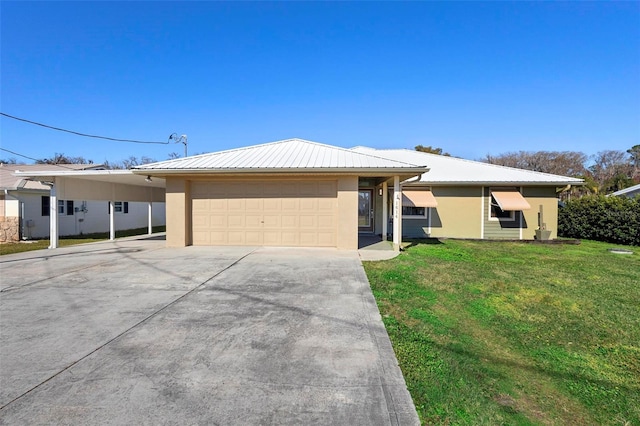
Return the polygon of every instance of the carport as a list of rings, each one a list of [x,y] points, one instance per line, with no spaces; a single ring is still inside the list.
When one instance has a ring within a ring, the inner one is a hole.
[[[30,180],[38,181],[50,187],[50,249],[57,248],[59,239],[58,224],[58,199],[79,199],[109,202],[109,233],[111,241],[115,239],[115,201],[144,202],[148,203],[148,233],[152,234],[152,203],[165,201],[165,180],[158,177],[153,178],[133,173],[129,170],[76,170],[50,171],[14,172],[16,176],[24,177]]]

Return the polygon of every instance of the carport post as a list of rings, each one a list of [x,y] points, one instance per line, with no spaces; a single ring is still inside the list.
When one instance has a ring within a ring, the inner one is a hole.
[[[393,242],[394,250],[399,251],[401,246],[402,240],[402,194],[400,185],[399,176],[395,175],[394,178],[394,187],[393,210]]]
[[[115,238],[115,225],[114,214],[115,210],[114,206],[115,202],[111,200],[110,202],[109,200],[109,221],[110,221],[109,225],[110,231],[109,229],[110,240],[114,240]]]
[[[59,231],[58,222],[58,207],[56,186],[54,181],[54,183],[50,184],[50,242],[49,249],[54,249],[58,248]]]
[[[148,203],[148,233],[149,235],[152,234],[153,230],[152,229],[152,203],[150,200]]]
[[[388,185],[385,180],[382,184],[382,240],[385,241],[387,240],[388,228]]]

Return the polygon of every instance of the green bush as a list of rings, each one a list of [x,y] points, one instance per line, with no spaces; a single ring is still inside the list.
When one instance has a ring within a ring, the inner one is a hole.
[[[640,197],[633,198],[597,196],[587,196],[568,202],[563,208],[559,209],[558,224],[558,235],[564,237],[586,239],[628,245],[640,246]]]

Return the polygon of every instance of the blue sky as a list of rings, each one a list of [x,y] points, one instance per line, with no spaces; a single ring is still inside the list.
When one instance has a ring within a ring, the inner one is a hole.
[[[576,150],[591,154],[607,149],[625,150],[640,142],[640,2],[409,2],[405,3],[265,2],[0,2],[1,35],[1,110],[5,113],[81,132],[128,139],[166,141],[169,133],[188,134],[190,155],[297,137],[344,147],[363,145],[379,148],[412,148],[417,144],[438,146],[456,156],[473,159],[516,150]],[[183,145],[147,145],[101,141],[48,130],[2,117],[0,146],[37,159],[59,153],[102,161],[143,155],[163,161],[170,152],[183,152]],[[0,151],[0,158],[16,157]]]

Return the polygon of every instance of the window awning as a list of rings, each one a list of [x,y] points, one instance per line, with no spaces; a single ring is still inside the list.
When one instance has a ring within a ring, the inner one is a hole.
[[[527,210],[531,208],[530,205],[520,193],[520,192],[514,189],[515,190],[505,190],[491,191],[491,194],[501,210],[506,211],[516,211]]]
[[[437,207],[437,202],[431,191],[425,190],[421,191],[413,190],[402,190],[403,198],[402,205],[405,207]]]

